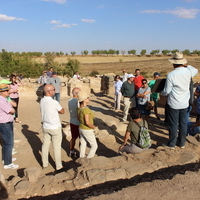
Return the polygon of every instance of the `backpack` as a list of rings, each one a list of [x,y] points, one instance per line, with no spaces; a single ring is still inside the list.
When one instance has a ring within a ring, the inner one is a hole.
[[[140,128],[139,133],[139,140],[137,144],[138,146],[144,149],[145,148],[149,148],[151,145],[151,140],[150,135],[148,130],[145,126],[145,122],[143,119],[143,125],[141,125],[137,122],[134,121],[136,125]]]

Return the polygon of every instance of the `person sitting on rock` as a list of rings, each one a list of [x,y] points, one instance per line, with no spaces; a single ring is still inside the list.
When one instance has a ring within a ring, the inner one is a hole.
[[[187,134],[190,135],[194,136],[195,135],[199,133],[200,133],[200,121],[196,121],[198,122],[188,122],[187,125]]]
[[[140,126],[144,124],[145,127],[148,128],[148,123],[144,120],[139,117],[139,112],[137,108],[131,108],[129,111],[129,113],[132,119],[132,121],[128,123],[127,129],[125,134],[123,143],[119,148],[119,153],[122,154],[123,152],[130,153],[140,153],[149,148],[142,148],[137,145],[139,142],[139,133],[140,129],[138,125],[139,124]],[[127,143],[130,137],[132,143],[128,144]]]

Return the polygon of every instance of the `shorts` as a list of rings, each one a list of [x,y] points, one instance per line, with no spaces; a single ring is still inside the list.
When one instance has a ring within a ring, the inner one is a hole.
[[[153,98],[154,103],[154,107],[158,107],[158,98]]]
[[[150,110],[146,110],[146,105],[140,105],[139,103],[138,108],[138,109],[141,115],[150,115]]]
[[[79,129],[79,125],[77,125],[70,123],[71,133],[72,138],[77,139],[79,136],[80,138]]]

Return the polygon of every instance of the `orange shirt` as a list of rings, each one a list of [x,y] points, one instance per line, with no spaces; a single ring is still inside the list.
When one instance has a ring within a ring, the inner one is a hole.
[[[135,86],[135,90],[139,90],[139,89],[142,85],[142,79],[143,79],[145,78],[141,75],[137,76],[135,76],[134,81]]]

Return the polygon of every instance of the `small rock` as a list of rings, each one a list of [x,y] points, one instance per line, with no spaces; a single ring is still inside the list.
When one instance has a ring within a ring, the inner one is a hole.
[[[30,168],[26,168],[24,171],[25,176],[27,177],[30,182],[32,182],[32,183],[37,181],[39,176],[40,176],[41,172],[42,169],[39,167],[28,167]]]

